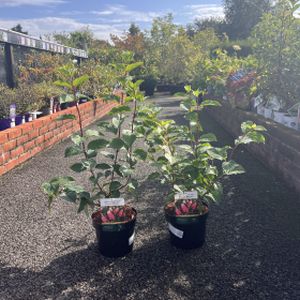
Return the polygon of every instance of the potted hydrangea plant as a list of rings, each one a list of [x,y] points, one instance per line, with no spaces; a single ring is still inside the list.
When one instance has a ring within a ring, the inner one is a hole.
[[[124,83],[127,94],[126,103],[113,108],[110,113],[112,117],[110,121],[101,121],[96,129],[83,130],[82,121],[77,95],[80,88],[89,78],[84,75],[76,78],[77,69],[73,66],[66,66],[62,71],[72,79],[70,82],[60,81],[55,83],[71,92],[76,102],[77,115],[62,115],[58,120],[77,119],[80,127],[79,133],[72,136],[73,145],[65,150],[65,157],[78,156],[78,162],[70,166],[71,170],[78,173],[87,173],[90,183],[90,189],[88,190],[78,184],[74,178],[69,176],[54,178],[43,184],[43,190],[49,196],[49,207],[55,198],[60,198],[78,205],[78,213],[84,211],[88,214],[89,208],[93,210],[92,217],[93,226],[95,227],[100,251],[104,256],[115,257],[124,256],[133,249],[134,229],[137,213],[135,209],[126,203],[122,196],[128,191],[134,191],[138,186],[138,182],[134,177],[138,161],[146,159],[147,153],[137,146],[137,141],[140,136],[136,131],[137,115],[139,107],[138,103],[145,98],[138,88],[142,81],[132,82],[130,77],[125,76]],[[127,76],[138,64],[126,66],[125,72]],[[133,105],[128,105],[129,101],[133,101]]]
[[[150,179],[159,178],[161,183],[169,185],[169,192],[166,199],[167,203],[164,208],[172,243],[176,246],[182,248],[195,248],[201,246],[205,240],[205,225],[209,210],[208,205],[210,201],[216,202],[220,200],[223,191],[221,181],[223,177],[245,173],[243,167],[232,159],[239,145],[254,143],[265,143],[265,138],[263,134],[265,128],[249,121],[241,124],[242,135],[235,140],[234,146],[215,147],[213,143],[218,140],[213,133],[204,133],[200,120],[202,110],[206,107],[220,106],[219,102],[212,100],[206,100],[199,102],[201,92],[197,90],[192,90],[191,86],[186,86],[187,96],[181,104],[181,108],[185,111],[185,118],[188,124],[179,126],[172,120],[162,120],[156,119],[153,129],[146,137],[151,150],[149,155],[158,170],[149,176]]]

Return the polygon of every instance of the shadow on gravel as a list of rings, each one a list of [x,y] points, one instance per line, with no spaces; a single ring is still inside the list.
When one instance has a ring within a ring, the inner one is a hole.
[[[70,252],[52,260],[46,267],[37,271],[0,264],[0,299],[38,299],[99,299],[103,300],[118,299],[139,300],[166,299],[179,300],[202,299],[243,299],[250,300],[257,299],[288,300],[299,299],[299,277],[300,263],[299,196],[289,189],[276,177],[246,151],[242,150],[237,157],[247,170],[246,175],[224,179],[224,200],[218,205],[211,205],[207,229],[207,243],[200,249],[185,251],[172,247],[169,242],[167,227],[163,216],[164,190],[154,182],[144,182],[137,200],[133,205],[138,209],[137,235],[133,252],[126,257],[117,259],[104,258],[98,252],[97,246],[89,236],[83,223],[84,230],[78,231],[73,239],[65,240],[62,249]],[[231,143],[233,139],[208,116],[203,115],[203,121],[206,129],[215,133],[223,144]],[[181,112],[168,104],[163,113],[163,117],[171,117],[180,123],[184,122]],[[15,250],[12,246],[6,250],[12,253],[12,261]],[[150,167],[146,166],[142,173],[148,173]],[[42,238],[37,231],[36,238]],[[78,251],[77,247],[87,247]],[[29,255],[36,255],[33,251]]]

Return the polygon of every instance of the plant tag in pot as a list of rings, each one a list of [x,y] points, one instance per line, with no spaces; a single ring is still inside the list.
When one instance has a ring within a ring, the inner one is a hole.
[[[198,192],[196,191],[188,191],[190,192],[179,193],[175,194],[175,200],[177,200],[198,199]]]
[[[185,231],[180,230],[175,227],[170,223],[168,223],[168,227],[171,233],[177,237],[181,239],[183,238],[184,232]]]
[[[11,127],[15,127],[16,110],[16,104],[11,104],[10,107],[10,115],[11,123]]]
[[[103,198],[105,199],[100,199],[100,203],[101,207],[118,206],[123,206],[125,205],[125,201],[124,198]]]
[[[133,232],[133,233],[130,238],[129,237],[128,244],[129,246],[133,244],[135,235],[135,232]]]

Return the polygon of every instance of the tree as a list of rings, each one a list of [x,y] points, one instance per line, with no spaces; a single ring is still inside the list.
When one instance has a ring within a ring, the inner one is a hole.
[[[116,35],[111,35],[111,39],[117,49],[121,51],[129,51],[134,53],[134,57],[136,61],[143,59],[144,54],[145,50],[145,40],[144,35],[141,31],[139,27],[133,23],[132,23],[127,32],[121,37],[120,37]]]
[[[224,19],[221,18],[211,17],[212,18],[198,19],[195,20],[193,25],[192,26],[195,33],[209,29],[213,29],[218,36],[221,37],[226,30],[226,25]]]
[[[146,73],[151,74],[163,81],[166,73],[166,62],[168,59],[169,54],[168,49],[172,39],[176,34],[178,28],[173,22],[173,18],[172,14],[168,14],[167,16],[161,17],[156,18],[153,20],[152,27],[150,31],[146,37],[146,50],[144,60],[145,64]]]
[[[224,0],[225,16],[227,27],[227,32],[228,36],[232,39],[243,39],[249,37],[250,33],[253,28],[260,20],[263,14],[270,11],[271,7],[271,0]]]
[[[60,33],[55,33],[53,36],[54,38],[57,42],[62,44],[68,46],[81,49],[88,50],[92,44],[92,43],[94,39],[92,31],[88,28],[84,28],[84,29],[76,31],[69,33],[64,32]]]
[[[256,26],[253,32],[253,41],[254,53],[259,62],[261,78],[261,89],[264,94],[271,95],[275,95],[281,103],[284,109],[291,107],[299,99],[300,87],[299,89],[300,76],[299,72],[300,66],[300,56],[299,52],[300,44],[300,21],[293,16],[299,7],[296,0],[279,0],[272,12],[264,15],[261,22]]]
[[[21,25],[19,24],[18,24],[14,27],[10,29],[13,31],[27,35],[28,35],[28,32],[27,31],[23,31],[23,29]]]

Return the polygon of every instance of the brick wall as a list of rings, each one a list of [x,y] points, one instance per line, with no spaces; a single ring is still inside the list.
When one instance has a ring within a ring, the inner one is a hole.
[[[73,114],[77,116],[76,107],[72,107],[48,116],[42,117],[36,120],[0,132],[0,175],[5,173],[26,161],[38,153],[67,138],[73,133],[79,130],[79,126],[76,120],[55,121],[59,115],[68,114]],[[105,103],[101,100],[96,100],[85,103],[79,106],[82,116],[84,126],[88,125],[107,114],[113,107],[117,105],[117,102],[113,102]]]
[[[222,103],[222,107],[209,110],[209,114],[233,136],[236,137],[241,134],[240,127],[241,123],[248,120],[255,122],[256,124],[263,125],[268,130],[266,136],[266,145],[255,145],[255,144],[247,146],[248,150],[254,154],[260,161],[283,178],[288,185],[300,192],[300,132],[286,127],[254,113],[232,108],[228,103]]]

